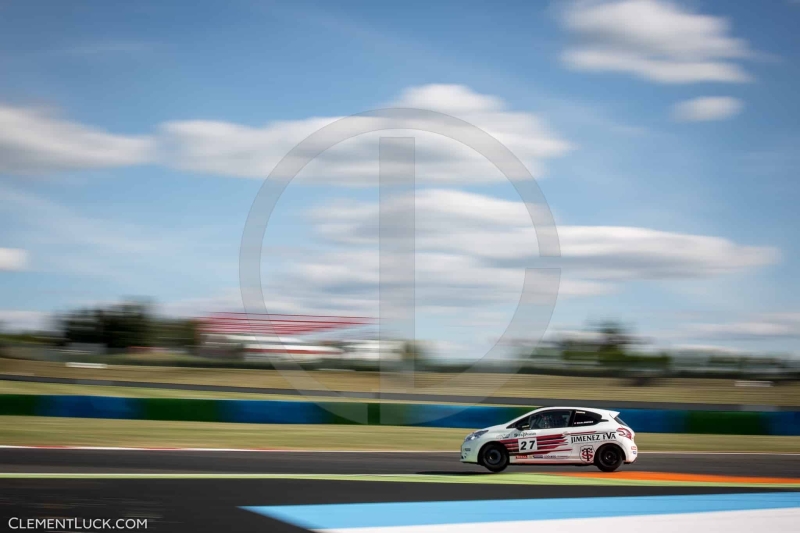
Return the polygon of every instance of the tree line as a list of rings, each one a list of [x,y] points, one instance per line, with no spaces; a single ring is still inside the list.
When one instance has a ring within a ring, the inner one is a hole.
[[[148,304],[140,302],[125,302],[125,303],[102,307],[81,309],[68,313],[59,320],[59,329],[64,343],[99,344],[113,350],[124,350],[132,348],[157,346],[190,349],[199,345],[199,331],[197,321],[190,319],[175,319],[156,316]]]

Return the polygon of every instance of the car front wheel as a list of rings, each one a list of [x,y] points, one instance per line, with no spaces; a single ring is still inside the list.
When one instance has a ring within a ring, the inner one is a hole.
[[[624,455],[621,449],[617,445],[611,444],[603,446],[596,452],[594,462],[599,469],[604,472],[612,472],[618,469],[624,461]]]
[[[503,470],[508,466],[509,460],[508,453],[504,446],[497,444],[488,444],[481,449],[481,463],[484,467],[493,472],[499,472]]]

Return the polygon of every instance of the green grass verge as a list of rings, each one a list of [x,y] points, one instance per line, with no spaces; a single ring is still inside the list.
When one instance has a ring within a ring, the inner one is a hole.
[[[510,375],[489,373],[457,374],[420,372],[414,375],[413,389],[406,388],[408,381],[402,376],[395,379],[391,373],[331,371],[313,371],[303,372],[245,369],[113,365],[103,369],[70,368],[61,363],[6,359],[0,358],[0,373],[81,379],[101,379],[138,382],[181,383],[266,388],[373,392],[377,391],[459,395],[483,395],[538,398],[551,398],[555,400],[605,400],[651,402],[677,402],[789,406],[800,405],[800,383],[789,383],[771,387],[738,387],[733,379],[658,379],[650,386],[631,386],[629,380],[614,378],[571,377],[527,374]]]
[[[353,450],[377,449],[396,450],[430,450],[457,451],[468,430],[387,426],[363,426],[277,425],[158,421],[90,419],[44,417],[0,417],[0,445],[62,445],[85,446],[261,448]]]
[[[350,450],[408,450],[457,451],[468,430],[454,429],[384,426],[269,425],[187,422],[0,416],[0,444],[9,445],[164,447],[259,448]],[[780,452],[787,453],[800,453],[800,437],[699,435],[637,434],[637,443],[642,451]]]

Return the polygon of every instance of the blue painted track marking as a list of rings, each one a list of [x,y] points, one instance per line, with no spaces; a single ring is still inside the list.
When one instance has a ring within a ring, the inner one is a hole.
[[[311,529],[324,529],[497,522],[527,520],[544,520],[648,515],[790,508],[800,507],[800,492],[777,492],[771,493],[659,496],[503,500],[344,504],[277,506],[249,506],[242,509]]]

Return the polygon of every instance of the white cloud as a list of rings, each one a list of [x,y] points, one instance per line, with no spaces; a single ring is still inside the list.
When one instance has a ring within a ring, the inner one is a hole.
[[[127,136],[114,134],[34,109],[0,106],[0,173],[25,174],[134,165],[153,162],[189,171],[224,176],[264,179],[290,150],[311,134],[343,117],[314,117],[290,121],[276,121],[259,128],[220,121],[194,120],[166,122],[158,126],[156,136]],[[534,176],[542,177],[544,159],[561,156],[570,149],[570,144],[551,131],[538,117],[529,113],[509,111],[501,98],[476,93],[461,85],[428,85],[406,89],[390,106],[423,108],[451,114],[483,129],[495,137],[523,161]],[[483,156],[444,135],[429,133],[431,124],[419,119],[408,119],[387,123],[387,119],[363,117],[358,121],[376,127],[391,127],[391,136],[413,136],[416,140],[416,175],[419,182],[457,183],[462,184],[502,181],[506,178]],[[378,139],[386,131],[361,135],[338,144],[312,160],[299,175],[300,180],[350,185],[377,184],[378,170]],[[461,126],[451,126],[444,132],[452,134]]]
[[[692,336],[698,337],[726,339],[754,339],[777,338],[800,338],[800,313],[767,313],[744,320],[725,323],[716,323],[696,324],[687,329]]]
[[[418,190],[415,205],[415,298],[417,324],[437,323],[437,335],[446,337],[445,331],[457,331],[453,338],[469,338],[479,330],[468,325],[481,322],[481,338],[502,332],[522,291],[526,266],[562,266],[559,298],[589,297],[614,293],[629,281],[709,278],[742,271],[774,262],[779,254],[774,248],[742,245],[723,238],[631,227],[559,226],[562,256],[557,262],[537,264],[537,239],[523,202],[455,190],[439,188]],[[264,296],[271,312],[288,312],[377,316],[379,296],[378,207],[375,203],[331,200],[309,213],[323,246],[271,271],[265,278]],[[398,198],[382,205],[382,209],[394,210],[406,201]],[[438,321],[446,320],[449,330]]]
[[[672,118],[677,121],[708,121],[728,119],[740,113],[743,108],[743,103],[738,99],[731,97],[701,97],[677,103],[673,106],[672,113]]]
[[[25,174],[36,174],[57,171],[123,166],[143,163],[152,159],[154,147],[152,140],[144,136],[125,136],[112,134],[99,129],[61,119],[39,110],[0,105],[0,173]]]
[[[291,149],[312,133],[342,117],[316,117],[292,121],[273,122],[261,128],[216,121],[181,121],[165,123],[161,128],[161,139],[166,148],[166,161],[179,168],[190,171],[220,175],[263,179]],[[498,97],[478,94],[461,85],[428,85],[408,89],[396,100],[388,105],[395,107],[411,107],[438,111],[458,117],[483,129],[494,136],[524,162],[535,176],[542,176],[542,160],[562,155],[570,149],[570,144],[551,131],[534,114],[509,111]],[[424,131],[430,125],[417,120],[407,119],[399,123],[392,123],[391,136],[413,136],[416,140],[416,176],[420,182],[476,183],[506,180],[496,168],[479,154],[451,139]],[[387,132],[362,135],[339,144],[313,160],[301,173],[300,178],[320,182],[359,185],[378,183],[378,138]],[[384,118],[361,118],[362,122],[374,122],[374,126],[386,125]]]
[[[5,331],[23,331],[42,330],[46,329],[47,324],[51,317],[51,313],[36,311],[8,310],[0,310],[0,330]]]
[[[639,279],[673,279],[715,276],[773,263],[778,259],[779,252],[772,248],[739,245],[724,238],[668,232],[645,228],[612,226],[578,226],[562,225],[558,227],[562,257],[560,261],[566,275],[585,280],[616,281]],[[537,255],[536,235],[524,203],[455,190],[429,189],[418,192],[416,200],[416,250],[424,252],[441,252],[465,255],[499,267],[517,267],[529,264]],[[335,203],[313,212],[321,236],[346,244],[365,244],[377,241],[378,206],[373,204]],[[388,203],[382,208],[392,210],[397,204]]]
[[[708,344],[700,344],[692,343],[690,344],[678,344],[670,345],[669,348],[671,352],[675,352],[691,354],[696,354],[712,356],[731,356],[752,355],[752,353],[744,349]]]
[[[716,237],[668,232],[644,228],[628,227],[582,226],[560,226],[559,233],[562,244],[561,248],[565,269],[573,270],[593,279],[624,280],[641,279],[674,279],[716,276],[775,263],[780,253],[774,248],[739,245],[727,239]]]
[[[416,202],[415,282],[417,310],[422,316],[460,309],[459,321],[469,321],[473,313],[514,303],[521,293],[525,266],[536,266],[537,241],[525,206],[520,202],[449,189],[430,189],[418,191]],[[773,248],[743,246],[722,238],[678,233],[631,227],[560,226],[559,233],[562,247],[560,297],[594,296],[613,293],[626,281],[705,278],[737,272],[775,262],[778,254]],[[324,251],[310,252],[265,279],[265,298],[273,312],[305,312],[377,315],[379,274],[378,235],[378,207],[374,203],[333,201],[311,212],[316,230],[325,243]],[[382,206],[390,210],[398,207],[400,199]]]
[[[0,248],[0,271],[5,270],[20,270],[24,269],[27,263],[27,255],[26,251],[20,249],[4,248]]]
[[[590,1],[574,2],[565,10],[563,20],[565,27],[576,36],[577,42],[565,51],[562,58],[567,65],[575,70],[618,72],[628,73],[654,82],[676,84],[702,82],[746,82],[752,79],[735,61],[752,55],[747,41],[730,36],[730,23],[724,18],[695,13],[672,2],[660,0],[621,0],[617,1]]]
[[[179,275],[184,280],[196,275],[197,269],[186,269],[187,264],[204,264],[204,271],[228,272],[232,274],[236,271],[235,244],[222,246],[226,253],[222,253],[215,239],[206,239],[212,235],[219,237],[219,228],[194,226],[189,229],[170,228],[91,216],[41,196],[9,187],[0,186],[0,214],[11,214],[16,222],[9,230],[14,232],[16,239],[24,239],[25,245],[35,259],[33,267],[40,272],[55,272],[88,276],[99,279],[116,281],[133,291],[134,279],[146,287],[152,284],[155,276]]]

